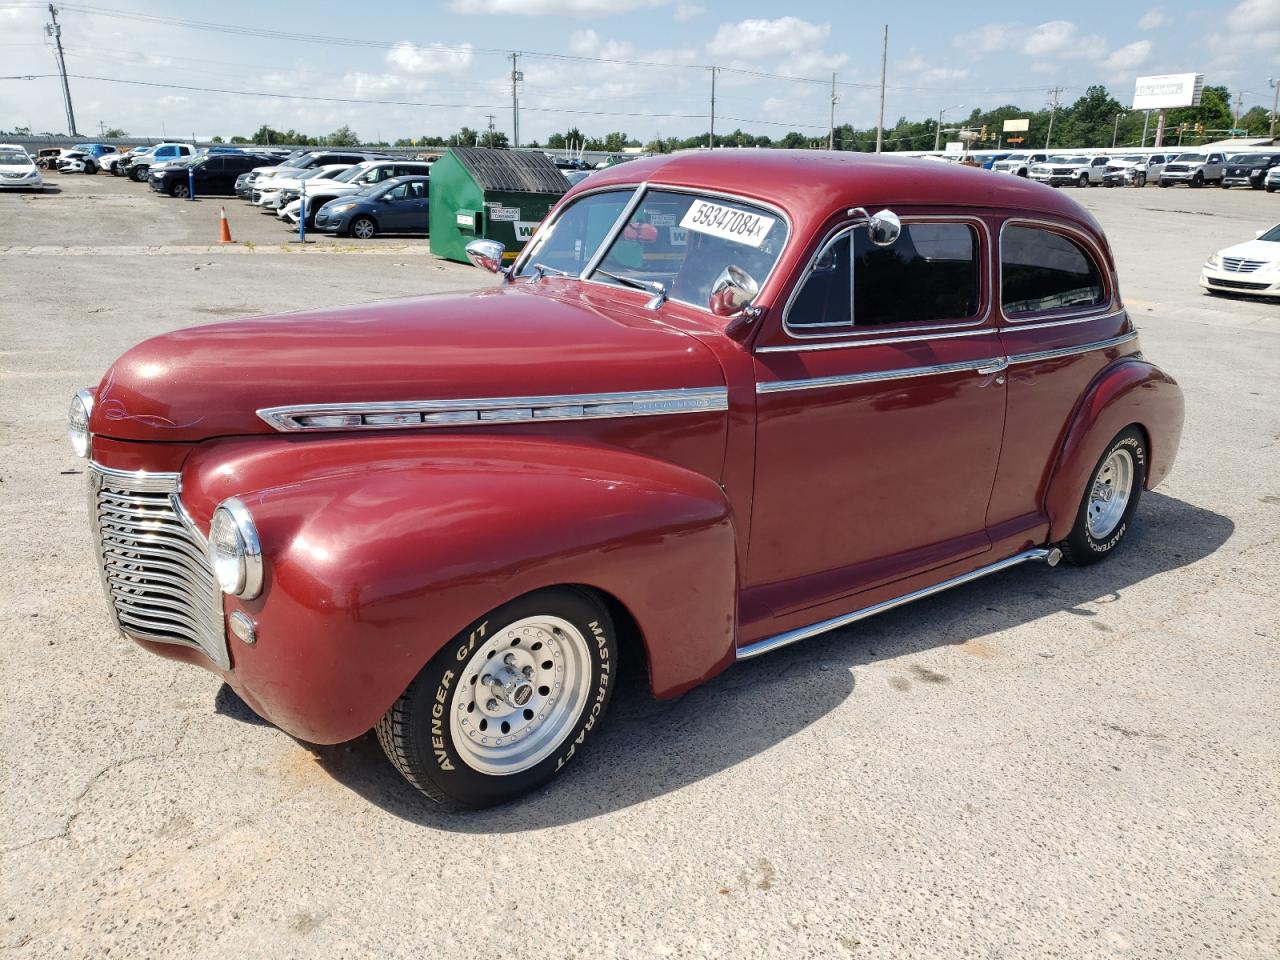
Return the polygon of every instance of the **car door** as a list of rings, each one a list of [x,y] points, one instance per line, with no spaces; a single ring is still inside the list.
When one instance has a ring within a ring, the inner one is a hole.
[[[377,219],[380,229],[385,232],[396,232],[409,228],[412,222],[412,212],[409,194],[410,183],[401,183],[383,194],[378,205]]]
[[[782,316],[754,345],[757,402],[756,467],[750,541],[744,586],[754,606],[776,616],[875,587],[990,549],[984,518],[1000,452],[1006,391],[1001,346],[993,320],[987,224],[977,217],[928,215],[902,215],[902,234],[891,247],[872,245],[865,226],[836,226],[798,277]]]
[[[407,182],[408,194],[406,200],[406,214],[405,223],[402,229],[416,233],[427,233],[429,228],[429,212],[428,183],[424,180],[415,180]]]
[[[1090,163],[1090,178],[1092,182],[1101,183],[1104,176],[1108,158],[1104,156],[1100,157],[1095,157]]]
[[[225,192],[223,185],[225,178],[225,157],[214,155],[205,158],[194,171],[194,175],[197,195],[203,194],[211,195]]]

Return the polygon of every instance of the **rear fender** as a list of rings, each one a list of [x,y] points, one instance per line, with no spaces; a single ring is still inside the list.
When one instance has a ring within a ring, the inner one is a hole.
[[[235,494],[249,507],[262,541],[267,578],[260,598],[252,601],[226,600],[227,610],[242,608],[257,622],[257,643],[251,647],[232,639],[233,669],[226,678],[260,712],[295,736],[314,742],[339,742],[359,735],[373,726],[430,658],[475,619],[508,600],[549,585],[578,584],[603,590],[625,606],[640,627],[655,695],[676,696],[732,663],[737,591],[734,530],[725,496],[715,480],[663,461],[591,444],[501,437],[424,439],[420,436],[296,441],[273,439],[219,443],[190,457],[183,474],[183,502],[203,530],[217,502]]]
[[[1183,424],[1184,403],[1181,389],[1171,377],[1149,362],[1127,355],[1103,369],[1093,381],[1077,409],[1058,460],[1046,499],[1046,512],[1050,520],[1049,542],[1057,542],[1070,533],[1091,474],[1109,443],[1121,430],[1134,423],[1146,433],[1148,450],[1146,489],[1152,489],[1168,475],[1175,458]]]

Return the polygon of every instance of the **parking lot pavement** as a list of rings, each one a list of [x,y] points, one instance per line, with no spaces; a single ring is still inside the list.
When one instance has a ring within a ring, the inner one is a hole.
[[[82,474],[62,435],[67,400],[131,343],[164,330],[231,316],[491,284],[489,276],[424,256],[416,240],[400,255],[366,257],[326,251],[264,257],[203,252],[30,255],[30,244],[69,250],[95,244],[189,246],[203,242],[212,205],[184,205],[102,177],[57,180],[64,192],[36,199],[0,197],[0,316],[2,343],[0,698],[0,947],[16,957],[622,957],[1083,957],[1274,958],[1280,940],[1280,776],[1277,626],[1280,622],[1280,307],[1204,296],[1195,283],[1203,256],[1280,219],[1280,197],[1232,190],[1073,190],[1107,228],[1145,353],[1179,379],[1187,395],[1187,423],[1174,475],[1143,500],[1138,521],[1118,556],[1090,569],[1022,567],[742,665],[674,703],[652,703],[635,684],[620,688],[607,729],[573,771],[534,797],[498,810],[456,817],[439,813],[390,772],[373,739],[312,749],[260,722],[210,674],[146,654],[112,633],[91,555]]]

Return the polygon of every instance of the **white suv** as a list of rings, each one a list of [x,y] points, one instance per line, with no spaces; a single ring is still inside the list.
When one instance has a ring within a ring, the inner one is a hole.
[[[1030,173],[1031,179],[1054,186],[1073,184],[1079,187],[1102,184],[1108,159],[1104,156],[1056,155],[1050,157],[1043,163],[1032,166]]]
[[[1026,178],[1029,174],[1031,166],[1044,162],[1049,158],[1047,153],[1028,153],[1026,154],[1014,154],[995,162],[992,167],[994,171],[1006,173]]]

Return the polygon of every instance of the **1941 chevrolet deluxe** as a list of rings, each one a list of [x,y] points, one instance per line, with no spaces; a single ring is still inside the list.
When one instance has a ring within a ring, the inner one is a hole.
[[[263,716],[305,742],[338,743],[374,729],[394,766],[427,796],[456,808],[507,801],[554,776],[601,725],[627,646],[646,667],[653,695],[673,698],[739,661],[1026,561],[1090,563],[1108,556],[1125,538],[1141,494],[1166,477],[1176,454],[1184,412],[1179,386],[1141,354],[1101,228],[1078,204],[1044,185],[955,166],[853,154],[730,150],[638,160],[592,176],[565,196],[514,263],[494,241],[473,241],[471,260],[502,275],[495,289],[207,325],[163,335],[133,348],[71,403],[70,439],[91,462],[91,512],[103,579],[117,626],[146,649],[214,670]]]

